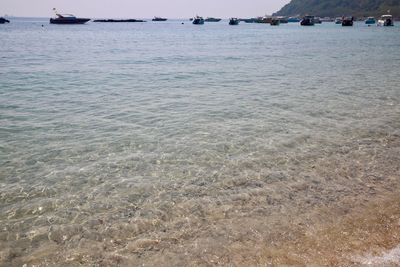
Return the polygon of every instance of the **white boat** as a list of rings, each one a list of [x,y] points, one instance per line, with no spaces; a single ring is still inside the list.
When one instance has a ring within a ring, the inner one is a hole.
[[[342,17],[337,17],[335,20],[335,24],[342,24],[342,20],[343,21]]]
[[[377,25],[380,26],[394,26],[393,18],[392,15],[382,15],[380,19],[378,21]]]

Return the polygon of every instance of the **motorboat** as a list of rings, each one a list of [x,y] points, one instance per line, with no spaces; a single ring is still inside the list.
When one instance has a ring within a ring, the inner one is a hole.
[[[302,20],[298,17],[289,17],[288,20],[289,23],[297,23],[301,21]]]
[[[194,16],[192,23],[195,25],[200,25],[204,24],[204,20],[203,17],[197,16],[195,18]]]
[[[303,17],[303,18],[300,23],[302,27],[303,26],[313,26],[315,25],[314,16],[307,16]]]
[[[239,25],[240,21],[238,18],[230,18],[229,21],[229,25]]]
[[[276,18],[273,18],[270,23],[271,26],[279,26],[281,22],[280,19]]]
[[[87,18],[78,18],[73,15],[69,14],[61,14],[57,13],[56,9],[54,7],[53,11],[54,10],[56,14],[56,18],[50,18],[50,23],[53,24],[83,24],[91,20]]]
[[[217,22],[221,21],[221,18],[219,18],[207,17],[205,20],[205,22]]]
[[[342,24],[342,17],[337,17],[335,20],[335,24]]]
[[[322,21],[320,17],[315,17],[314,19],[314,23],[317,24],[322,24]]]
[[[376,24],[376,19],[373,17],[369,17],[365,20],[365,24],[370,25]]]
[[[255,23],[270,24],[272,19],[273,18],[269,16],[266,16],[262,17],[258,17],[255,21]]]
[[[288,18],[283,16],[279,16],[275,18],[278,19],[280,24],[284,24],[288,23]]]
[[[0,24],[10,23],[10,21],[2,17],[0,17]]]
[[[394,26],[393,18],[392,15],[382,15],[380,19],[378,21],[377,25],[380,26]]]
[[[167,21],[167,18],[157,17],[155,17],[151,20],[153,21],[160,22]]]
[[[344,17],[342,20],[342,26],[353,26],[354,18],[355,17]]]

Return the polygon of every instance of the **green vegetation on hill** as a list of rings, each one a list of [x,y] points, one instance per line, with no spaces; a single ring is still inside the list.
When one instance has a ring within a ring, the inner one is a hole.
[[[387,13],[389,9],[391,14],[396,17],[400,17],[400,0],[328,0],[292,0],[289,4],[285,5],[281,10],[273,15],[286,16],[304,15],[307,14],[324,17],[326,16],[333,17],[345,15],[362,16],[379,16]]]

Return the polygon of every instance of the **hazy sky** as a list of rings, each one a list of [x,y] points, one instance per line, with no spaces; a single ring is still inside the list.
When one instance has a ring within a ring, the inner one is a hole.
[[[163,16],[171,18],[188,18],[197,14],[205,17],[212,16],[227,18],[228,17],[251,17],[274,13],[291,0],[0,0],[0,16],[5,14],[17,16],[52,17],[54,14],[52,10],[53,7],[57,8],[60,13],[71,13],[77,16],[86,17],[101,17],[130,18],[150,18],[154,16]]]

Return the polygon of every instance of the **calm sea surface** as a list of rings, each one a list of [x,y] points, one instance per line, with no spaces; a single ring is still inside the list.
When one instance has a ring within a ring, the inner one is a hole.
[[[38,264],[105,265],[121,264],[159,266],[262,264],[260,252],[274,241],[289,240],[292,226],[328,220],[314,210],[323,207],[347,207],[344,203],[356,202],[393,190],[398,183],[399,146],[390,145],[400,138],[400,22],[394,27],[368,27],[361,22],[347,28],[328,23],[311,27],[301,27],[297,24],[283,24],[278,27],[260,24],[228,25],[227,21],[196,26],[187,21],[107,24],[91,22],[85,25],[49,25],[47,19],[12,19],[11,23],[0,27],[0,265]]]

